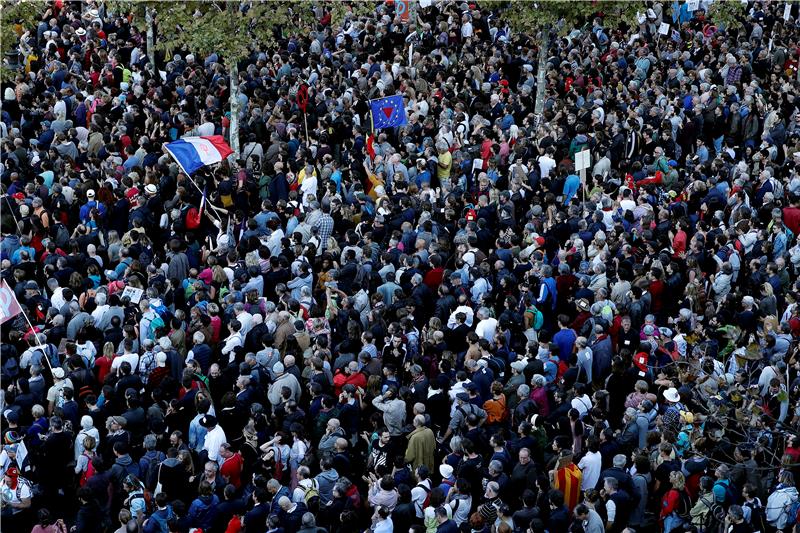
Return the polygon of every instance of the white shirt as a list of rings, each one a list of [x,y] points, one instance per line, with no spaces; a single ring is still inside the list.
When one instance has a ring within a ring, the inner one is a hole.
[[[138,371],[139,365],[139,358],[138,354],[134,353],[127,353],[114,358],[111,365],[111,371],[116,372],[119,368],[122,363],[127,361],[131,366],[131,372],[134,373]]]
[[[199,136],[210,136],[214,135],[215,127],[213,123],[209,122],[206,122],[197,127],[197,131]]]
[[[632,200],[627,199],[625,200],[621,200],[620,202],[620,206],[623,210],[624,211],[629,211],[633,212],[634,211],[636,207],[636,203]]]
[[[220,445],[226,442],[226,436],[224,431],[221,426],[217,425],[211,430],[207,432],[204,441],[203,449],[207,451],[209,460],[218,462],[221,465],[225,460],[219,454]]]
[[[601,468],[602,458],[600,452],[594,452],[588,451],[578,464],[578,466],[582,472],[581,490],[587,490],[596,487],[601,473]]]
[[[2,496],[2,501],[8,503],[21,503],[23,500],[32,498],[32,493],[30,483],[26,481],[17,481],[22,485],[16,489],[12,489],[6,485],[5,480],[0,485],[0,493]],[[12,508],[12,514],[17,514],[23,510]],[[19,492],[19,499],[17,496],[17,492]]]
[[[241,324],[241,328],[240,333],[243,337],[249,332],[252,327],[252,322],[253,318],[251,314],[245,311],[235,316],[236,318]]]
[[[300,187],[302,194],[302,202],[305,207],[309,207],[309,203],[307,199],[307,195],[310,194],[317,195],[317,177],[313,174],[305,177]]]
[[[421,484],[427,486],[430,490],[431,484],[430,480],[426,480],[416,484],[411,492],[412,503],[413,503],[417,518],[424,518],[424,509],[423,507],[428,494],[428,491],[419,486]]]
[[[105,305],[99,306],[90,314],[94,320],[94,324],[96,327],[101,325],[105,320],[105,315],[111,307],[107,304]]]
[[[474,316],[474,312],[472,308],[465,305],[463,305],[456,308],[451,314],[448,320],[447,324],[449,328],[454,329],[458,324],[456,317],[458,313],[462,312],[466,315],[466,319],[465,324],[471,327],[473,322]]]
[[[498,322],[495,318],[490,317],[480,321],[477,325],[475,331],[478,336],[484,338],[490,342],[490,343],[494,343],[494,338]]]
[[[276,230],[272,232],[266,244],[270,251],[271,255],[276,257],[279,256],[282,248],[281,242],[285,235],[282,228],[276,228]]]
[[[544,156],[539,157],[538,162],[539,164],[541,177],[544,178],[548,177],[551,170],[556,167],[556,161],[552,158],[547,155],[542,155]]]
[[[53,295],[51,297],[51,301],[53,305],[56,309],[61,309],[67,302],[63,295],[63,287],[59,287],[53,291]],[[77,301],[77,299],[74,295],[72,301]]]

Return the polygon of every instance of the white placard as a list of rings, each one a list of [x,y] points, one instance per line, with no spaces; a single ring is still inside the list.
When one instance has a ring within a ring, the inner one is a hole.
[[[576,171],[580,171],[589,168],[591,159],[590,154],[590,150],[586,149],[575,154],[575,167]]]
[[[663,21],[660,25],[659,30],[659,34],[661,35],[665,35],[665,36],[669,34],[670,26],[668,23],[664,22]]]
[[[424,9],[425,8],[430,7],[432,4],[432,0],[419,0],[419,7]]]
[[[688,13],[689,12],[693,12],[699,9],[699,0],[687,0],[686,4]]]
[[[131,303],[138,304],[140,302],[144,292],[143,289],[141,289],[129,286],[126,286],[121,294],[121,298],[128,296],[130,299]]]
[[[475,171],[475,170],[482,171],[484,163],[482,159],[477,159],[477,158],[473,160],[472,166],[472,170]]]
[[[783,15],[783,19],[787,21],[790,20],[791,16],[791,12],[792,6],[791,2],[786,2]]]
[[[646,20],[646,15],[641,13],[638,13],[637,11],[637,20],[639,24],[644,24]]]

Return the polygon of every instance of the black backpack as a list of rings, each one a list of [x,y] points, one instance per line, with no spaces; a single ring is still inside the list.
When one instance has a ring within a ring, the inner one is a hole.
[[[142,482],[143,482],[147,490],[154,491],[156,487],[158,479],[158,475],[161,462],[167,457],[161,452],[156,452],[156,457],[145,455],[142,458],[146,461],[146,465],[140,473]]]
[[[759,499],[755,498],[753,502],[745,502],[743,506],[750,508],[751,512],[750,523],[753,529],[754,533],[764,533],[768,530],[766,516],[764,507]]]
[[[679,491],[679,500],[677,509],[677,513],[680,518],[686,522],[691,522],[691,517],[690,512],[692,507],[691,499],[686,489]]]
[[[714,486],[722,486],[725,491],[725,497],[724,501],[721,505],[727,510],[730,505],[737,504],[738,502],[737,494],[732,485],[728,479],[727,483],[721,481],[717,481]]]

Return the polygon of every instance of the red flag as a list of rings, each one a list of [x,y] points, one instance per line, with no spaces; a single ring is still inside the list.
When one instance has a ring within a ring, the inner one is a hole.
[[[2,280],[0,287],[0,324],[2,324],[13,318],[22,312],[22,310],[13,291],[8,286],[5,280]]]
[[[374,134],[371,134],[368,138],[366,144],[366,148],[368,155],[369,155],[371,160],[375,160],[374,159],[376,155],[374,147]]]
[[[308,102],[309,95],[308,94],[308,86],[305,84],[301,84],[297,91],[296,98],[297,103],[301,110],[306,113]]]

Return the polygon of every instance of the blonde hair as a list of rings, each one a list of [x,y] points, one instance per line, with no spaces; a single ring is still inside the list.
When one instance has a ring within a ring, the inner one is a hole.
[[[106,342],[103,346],[103,355],[113,357],[115,353],[115,348],[113,343],[111,342]]]
[[[686,481],[684,475],[679,471],[674,471],[670,473],[670,482],[674,488],[680,491],[684,490]]]
[[[774,295],[774,291],[772,285],[768,282],[767,282],[762,285],[762,292],[763,292],[765,296],[772,296]]]

